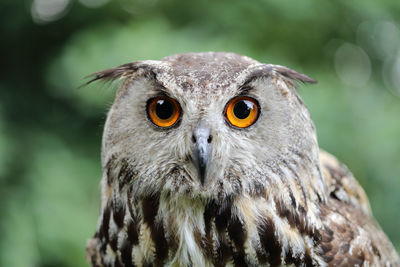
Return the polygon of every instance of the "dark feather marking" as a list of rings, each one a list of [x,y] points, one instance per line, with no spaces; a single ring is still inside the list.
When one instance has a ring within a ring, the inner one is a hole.
[[[121,166],[118,175],[119,190],[121,191],[121,190],[125,184],[129,183],[128,182],[131,178],[132,177],[131,172],[129,166],[128,160],[125,158],[124,158],[120,160],[120,164]]]
[[[205,250],[205,245],[203,241],[202,235],[200,231],[197,227],[194,227],[193,234],[196,244],[204,250]]]
[[[228,227],[228,234],[231,239],[234,243],[237,249],[240,250],[244,250],[243,246],[247,238],[247,233],[245,225],[242,223],[240,219],[235,216],[233,216],[229,222]]]
[[[348,259],[349,263],[349,266],[363,266],[364,260],[365,262],[365,257],[364,252],[360,249],[362,248],[357,248],[357,250],[355,251],[353,251],[355,255],[356,256]]]
[[[167,241],[169,250],[174,254],[176,253],[179,247],[179,237],[178,237],[176,232],[171,230],[169,230],[169,234],[167,237]],[[171,216],[168,216],[168,224],[170,227],[176,224],[175,218],[173,215],[169,215]]]
[[[289,248],[285,253],[285,264],[288,265],[292,264],[296,266],[296,267],[299,266],[316,266],[315,262],[314,264],[308,248],[304,253],[304,255],[296,255],[296,257],[293,257],[293,252],[291,248],[289,246]]]
[[[220,267],[226,266],[227,263],[229,259],[232,255],[232,252],[230,247],[224,240],[220,240],[219,245],[216,249],[216,256],[217,256],[213,263],[215,266]]]
[[[338,197],[336,193],[338,193],[334,191],[336,191],[336,189],[330,193],[330,197],[336,200],[341,201]]]
[[[291,200],[291,204],[293,208],[296,208],[297,207],[297,203],[293,194],[292,190],[290,188],[289,191],[289,196]]]
[[[322,256],[325,262],[327,263],[331,262],[334,258],[334,256],[332,255],[324,255]]]
[[[345,254],[340,254],[338,258],[336,256],[338,252],[338,247],[333,245],[334,239],[334,232],[327,226],[326,226],[322,229],[321,234],[321,242],[320,246],[321,250],[320,254],[324,261],[331,264],[335,266],[337,266],[342,263],[342,255],[344,255]]]
[[[316,266],[318,265],[314,264],[309,250],[307,249],[304,256],[304,265],[307,266]],[[301,266],[300,264],[299,266]]]
[[[297,267],[302,266],[310,267],[314,266],[318,266],[313,260],[311,256],[310,250],[307,248],[303,255],[296,255],[296,257],[293,257],[293,252],[290,246],[289,248],[285,253],[285,265],[290,265],[292,264]]]
[[[311,237],[316,242],[318,242],[320,238],[320,235],[318,231],[313,229],[307,221],[305,216],[301,216],[297,213],[295,209],[291,210],[288,208],[286,206],[283,202],[276,198],[274,200],[277,209],[278,215],[282,218],[286,218],[289,224],[292,228],[298,229],[301,234],[305,234]]]
[[[121,189],[126,185],[130,184],[135,178],[137,175],[137,173],[131,165],[127,159],[122,159],[120,163],[121,165],[121,167],[118,176],[119,186],[119,190],[123,190]]]
[[[349,175],[349,173],[347,172],[345,172],[345,167],[341,166],[341,168],[335,168],[329,165],[330,164],[325,164],[324,166],[329,172],[332,177],[333,178],[334,178],[336,183],[338,183],[338,185],[342,186],[342,182],[341,178]]]
[[[296,99],[299,105],[300,104],[301,106],[305,106],[304,102],[301,97],[297,94],[294,94]],[[304,121],[307,122],[307,119],[304,119],[304,116],[302,116]]]
[[[323,200],[319,192],[317,192],[315,188],[313,190],[315,195],[317,196],[318,202],[322,203],[323,201]]]
[[[188,81],[183,81],[185,82],[182,82],[179,84],[181,88],[182,87],[185,91],[188,90],[193,90],[193,83],[192,83]]]
[[[133,196],[133,188],[131,185],[126,192],[127,196],[127,203],[129,212],[132,219],[133,220],[136,222],[138,222],[137,214],[133,211],[132,201],[134,201]]]
[[[289,146],[288,150],[295,155],[304,161],[304,160],[309,162],[311,163],[312,161],[310,157],[306,154],[301,151],[297,150],[296,148],[290,147]]]
[[[217,213],[215,218],[215,222],[217,231],[222,232],[220,233],[224,232],[227,227],[228,223],[228,221],[231,217],[231,210],[233,202],[232,197],[226,197],[224,201],[218,207]]]
[[[116,252],[118,249],[118,234],[114,232],[112,232],[110,236],[110,239],[109,244],[112,250]]]
[[[133,245],[137,245],[138,243],[138,230],[136,224],[132,221],[128,223],[127,228],[128,239],[132,244]]]
[[[112,177],[111,172],[112,172],[111,168],[107,168],[107,184],[110,188],[112,181]]]
[[[92,267],[103,267],[104,265],[103,259],[100,254],[99,247],[100,249],[100,242],[101,244],[99,237],[98,232],[96,232],[93,239],[88,240],[88,241],[86,249],[87,260],[90,262]]]
[[[106,241],[107,240],[109,239],[109,223],[111,210],[110,212],[110,206],[108,205],[107,204],[103,212],[103,216],[102,223],[99,230],[99,236],[102,240],[103,237]]]
[[[325,254],[332,250],[332,245],[329,243],[325,244],[323,244],[320,246],[324,254]]]
[[[307,196],[305,186],[298,174],[296,170],[294,169],[293,165],[297,165],[296,166],[299,164],[295,161],[289,162],[287,160],[283,159],[282,161],[283,163],[287,168],[294,176],[297,179],[294,179],[294,180],[296,184],[300,189],[302,193],[305,206],[306,204],[307,206],[307,201],[306,201],[308,197]],[[304,207],[307,208],[307,207],[308,206]]]
[[[306,233],[312,238],[312,239],[314,243],[314,245],[317,245],[321,243],[322,236],[319,230],[310,228],[311,232]]]
[[[104,253],[106,249],[107,244],[109,240],[109,225],[111,212],[110,210],[110,206],[108,205],[107,204],[103,212],[103,216],[101,225],[99,229],[99,237],[101,241],[102,239],[102,244],[100,250]]]
[[[265,252],[263,247],[261,246],[260,246],[253,244],[253,246],[255,249],[257,258],[260,264],[266,265],[265,264],[267,263],[268,259],[266,252]]]
[[[333,232],[330,228],[326,226],[322,231],[322,237],[321,241],[325,243],[328,243],[332,241],[334,237],[333,236]]]
[[[240,219],[235,216],[233,216],[229,222],[228,227],[228,234],[230,238],[233,242],[236,249],[233,254],[234,264],[237,266],[249,266],[246,262],[246,256],[244,248],[244,244],[247,238],[247,231],[245,226],[240,220]]]
[[[259,230],[258,232],[261,244],[267,256],[267,260],[270,264],[270,266],[279,266],[281,263],[281,257],[282,247],[278,239],[279,238],[275,236],[275,227],[272,220],[269,218],[265,218],[262,224],[259,225]],[[261,259],[259,258],[260,262],[262,261],[262,257]]]
[[[264,77],[268,77],[271,74],[272,68],[271,66],[265,65],[264,68],[260,69],[257,69],[252,72],[247,76],[245,81],[239,88],[240,91],[244,91],[247,92],[252,89],[252,87],[248,85],[256,79]]]
[[[234,179],[233,176],[231,182],[233,193],[237,195],[238,195],[242,193],[242,185],[241,180],[238,176],[234,176]]]
[[[158,212],[159,204],[159,195],[153,195],[145,198],[142,201],[143,220],[149,227],[151,232],[151,236],[156,248],[156,259],[155,263],[158,267],[158,265],[162,265],[164,261],[168,255],[168,244],[165,236],[164,229],[162,223],[155,224],[155,218]]]
[[[116,203],[115,198],[113,202],[112,200],[113,206],[113,217],[114,221],[118,227],[118,228],[122,228],[123,227],[123,223],[125,215],[125,207],[120,203]]]
[[[127,203],[128,209],[131,219],[128,223],[127,226],[127,230],[128,238],[132,245],[137,245],[139,240],[138,241],[139,232],[138,228],[139,224],[139,219],[136,213],[134,213],[132,205],[132,200],[133,202],[132,195],[132,187],[129,187],[126,193],[127,195]]]
[[[121,263],[119,258],[117,257],[115,257],[114,266],[115,267],[123,267],[125,266],[121,264],[123,263]]]
[[[264,197],[266,195],[266,191],[264,185],[257,181],[253,181],[249,194],[250,196],[255,197]]]
[[[215,217],[217,209],[216,201],[213,199],[210,201],[209,201],[205,207],[204,213],[205,231],[206,235],[210,234],[211,232],[211,223],[213,218]]]
[[[115,168],[116,156],[113,154],[110,158],[106,164],[105,169],[106,169],[107,177],[107,185],[111,187],[113,175],[112,174],[112,170]]]
[[[134,267],[135,265],[133,264],[132,257],[132,250],[133,246],[130,240],[130,239],[128,240],[126,240],[120,250],[121,254],[121,259],[125,267]]]
[[[335,233],[327,226],[325,226],[324,228],[324,232],[328,235],[331,236]]]
[[[295,266],[299,266],[300,260],[300,258],[298,257],[293,257],[293,252],[291,247],[289,246],[287,250],[286,249],[284,257],[285,261],[286,266],[287,265],[294,264]]]
[[[205,207],[204,214],[203,214],[205,226],[205,243],[204,241],[205,248],[203,248],[205,254],[207,255],[211,253],[212,256],[213,250],[213,237],[211,231],[212,221],[214,217],[215,219],[217,208],[216,201],[213,199],[207,203]]]
[[[228,222],[231,218],[231,210],[233,202],[232,196],[228,196],[221,201],[220,205],[217,206],[217,210],[215,220],[215,224],[216,228],[219,233],[219,241],[220,245],[217,249],[217,263],[222,265],[220,266],[225,266],[230,257],[232,257],[232,250],[229,244],[225,241],[223,237],[228,226]]]
[[[328,221],[321,232],[322,236],[320,247],[321,249],[321,257],[332,266],[362,266],[365,260],[366,256],[362,246],[355,246],[354,245],[350,253],[350,245],[352,241],[356,237],[357,233],[356,227],[354,226],[352,221],[347,216],[357,216],[357,214],[349,214],[350,210],[345,210],[347,206],[339,205],[341,202],[331,199],[330,205],[323,205],[321,208],[321,217],[324,218],[331,212],[337,213],[339,208],[344,209],[346,224],[341,224],[334,221]],[[332,246],[332,250],[327,250],[327,246]]]
[[[278,213],[278,215],[282,218],[286,218],[289,224],[292,228],[296,228],[296,226],[301,226],[296,223],[299,223],[300,225],[300,221],[297,215],[292,211],[288,209],[284,203],[280,200],[276,198],[274,198],[275,205],[277,209]],[[306,227],[300,227],[301,229]]]
[[[290,246],[287,251],[286,249],[285,256],[285,264],[287,265],[294,264],[296,266],[300,266],[300,265],[302,261],[300,257],[299,256],[295,257],[293,257],[293,252]]]
[[[152,195],[147,197],[142,200],[142,207],[143,219],[144,223],[147,223],[149,227],[154,226],[154,224],[155,218],[158,212],[159,204],[159,195]]]
[[[233,258],[234,266],[243,267],[249,266],[249,265],[246,260],[245,258],[245,254],[240,252],[234,252],[233,254]]]
[[[251,86],[249,86],[246,84],[245,86],[241,86],[238,88],[240,92],[240,95],[246,95],[253,90],[255,89]]]
[[[206,258],[212,259],[213,257],[212,241],[209,240],[206,236],[202,235],[199,229],[195,227],[194,232],[194,237],[197,244],[202,250],[202,251]]]
[[[324,259],[328,262],[333,260],[338,253],[338,247],[336,246],[334,246],[328,253],[323,256]]]
[[[298,207],[298,211],[303,215],[301,216],[305,216],[306,215],[306,211],[304,207],[300,205]]]
[[[381,254],[379,250],[375,245],[375,244],[372,243],[372,245],[371,243],[372,249],[374,253],[374,254],[378,256],[378,258],[381,258]]]
[[[203,252],[207,255],[213,252],[213,238],[211,234],[211,227],[212,221],[215,217],[215,226],[218,233],[219,245],[215,249],[215,255],[213,258],[213,264],[216,266],[225,266],[228,260],[232,257],[236,256],[236,262],[240,263],[242,255],[239,250],[237,254],[234,256],[233,249],[227,242],[225,236],[227,230],[229,237],[235,239],[234,241],[237,248],[243,247],[245,236],[241,236],[245,233],[240,233],[238,229],[242,227],[240,221],[238,222],[234,221],[232,225],[230,225],[232,219],[231,216],[231,212],[233,201],[232,196],[228,196],[222,200],[218,201],[214,199],[207,203],[204,213],[205,231],[205,237],[203,243]]]

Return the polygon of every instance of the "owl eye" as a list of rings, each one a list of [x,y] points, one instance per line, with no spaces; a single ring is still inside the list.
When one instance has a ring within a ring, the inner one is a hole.
[[[161,127],[166,128],[173,126],[177,122],[179,118],[181,113],[181,109],[179,103],[175,100],[169,97],[163,96],[159,96],[161,97],[157,97],[150,99],[147,103],[147,112],[148,116],[153,123],[157,126]]]
[[[245,128],[250,126],[255,123],[259,115],[259,107],[258,103],[255,99],[248,97],[243,96],[237,97],[229,101],[225,109],[224,113],[227,120],[232,126],[240,128]]]

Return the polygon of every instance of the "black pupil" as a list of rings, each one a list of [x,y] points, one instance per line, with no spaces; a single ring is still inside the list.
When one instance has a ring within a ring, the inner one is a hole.
[[[244,119],[248,117],[250,113],[253,106],[252,102],[246,100],[242,100],[235,104],[234,109],[233,111],[236,117],[240,119]]]
[[[169,118],[173,115],[174,109],[173,104],[169,101],[161,99],[162,100],[158,100],[156,106],[156,113],[159,118],[163,120],[165,120]]]

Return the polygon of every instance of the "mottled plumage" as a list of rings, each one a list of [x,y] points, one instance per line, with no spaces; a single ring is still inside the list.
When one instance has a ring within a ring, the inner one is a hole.
[[[319,149],[314,126],[309,113],[295,89],[296,82],[313,83],[311,78],[282,66],[260,63],[250,58],[230,53],[188,53],[168,57],[160,61],[139,61],[94,74],[92,81],[123,79],[107,119],[103,136],[102,155],[103,174],[101,212],[98,228],[93,238],[88,243],[87,254],[92,266],[278,266],[283,265],[306,266],[400,266],[399,258],[390,242],[373,218],[366,195],[351,173],[331,155]],[[173,126],[163,128],[155,125],[147,113],[150,99],[161,98],[160,106],[168,96],[180,104],[179,118]],[[251,126],[243,128],[233,127],[227,119],[227,103],[239,96],[255,101],[252,111],[259,109],[256,120]]]

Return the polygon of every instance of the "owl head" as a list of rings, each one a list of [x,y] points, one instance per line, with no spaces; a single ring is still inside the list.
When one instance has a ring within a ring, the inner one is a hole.
[[[285,191],[285,184],[294,183],[305,188],[307,194],[321,198],[323,189],[319,171],[318,147],[314,125],[306,108],[296,91],[296,82],[315,83],[313,79],[283,66],[260,63],[250,58],[232,53],[219,52],[179,54],[156,61],[138,61],[96,73],[90,82],[101,79],[108,80],[123,79],[107,119],[104,131],[102,150],[102,160],[105,183],[113,184],[121,190],[128,186],[133,189],[135,197],[161,192],[169,194],[203,198],[216,198],[243,193],[260,194],[273,188]]]

